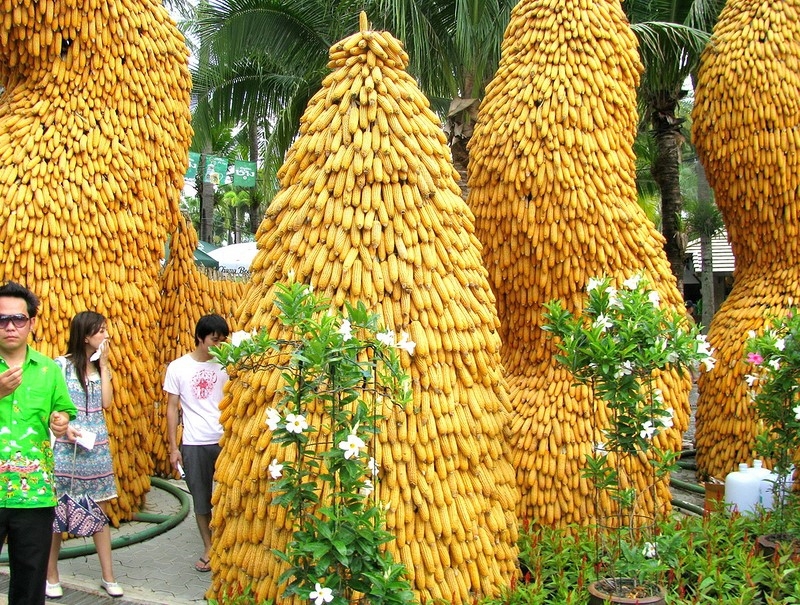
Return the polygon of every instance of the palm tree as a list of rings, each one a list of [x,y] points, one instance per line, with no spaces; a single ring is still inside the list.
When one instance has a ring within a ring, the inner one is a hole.
[[[687,93],[683,86],[689,76],[697,70],[701,53],[709,39],[711,31],[725,0],[628,0],[622,4],[639,42],[640,53],[645,69],[639,91],[642,121],[650,126],[656,143],[656,150],[651,167],[652,176],[660,191],[662,232],[666,240],[665,250],[679,289],[683,290],[683,273],[686,241],[681,229],[682,202],[680,184],[681,145],[684,139],[678,114],[680,103]]]
[[[213,0],[198,6],[196,30],[200,46],[209,59],[193,72],[196,96],[208,103],[210,118],[220,121],[236,120],[245,124],[250,138],[250,160],[261,164],[259,186],[253,193],[250,215],[256,215],[255,203],[270,201],[278,188],[275,176],[298,129],[299,121],[309,99],[318,89],[327,70],[328,51],[332,44],[357,28],[358,7],[362,4],[353,1],[329,2],[317,0]]]
[[[493,77],[499,63],[501,42],[513,8],[518,0],[476,0],[472,2],[453,0],[406,2],[394,0],[378,0],[379,13],[382,17],[381,25],[403,41],[410,56],[409,72],[417,78],[421,87],[441,115],[447,115],[446,126],[455,166],[462,175],[462,187],[466,187],[466,174],[468,162],[467,147],[486,86]]]
[[[498,63],[502,34],[516,0],[479,0],[469,3],[453,0],[406,2],[394,0],[212,0],[199,7],[197,31],[201,46],[210,55],[207,65],[195,73],[198,94],[208,99],[215,115],[221,120],[233,117],[261,125],[265,161],[264,196],[268,201],[274,192],[274,175],[294,137],[307,102],[320,86],[322,79],[329,71],[327,66],[329,46],[357,30],[359,11],[365,10],[376,28],[388,29],[404,43],[411,59],[409,69],[440,113],[452,113],[449,125],[458,168],[465,174],[467,162],[466,147],[479,100]]]

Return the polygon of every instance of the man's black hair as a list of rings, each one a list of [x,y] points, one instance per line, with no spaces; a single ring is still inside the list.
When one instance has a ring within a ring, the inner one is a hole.
[[[205,339],[208,335],[218,334],[224,337],[228,336],[230,332],[229,326],[224,318],[217,314],[212,314],[201,317],[196,326],[195,333],[195,345],[197,345]]]
[[[0,297],[6,297],[19,298],[26,301],[28,316],[32,318],[36,317],[40,303],[38,297],[32,292],[16,282],[10,281],[0,287]]]

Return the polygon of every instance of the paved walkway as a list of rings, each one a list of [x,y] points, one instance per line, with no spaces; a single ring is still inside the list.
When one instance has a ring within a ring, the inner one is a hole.
[[[110,599],[98,584],[101,576],[98,558],[94,553],[59,560],[59,570],[65,597],[57,600],[47,600],[48,604],[73,605],[97,605],[104,604],[125,605],[179,605],[206,604],[205,593],[210,584],[210,573],[197,572],[193,565],[203,550],[191,507],[186,518],[163,533],[142,541],[136,539],[143,532],[155,532],[157,523],[134,521],[121,524],[119,528],[112,528],[112,541],[125,543],[123,547],[114,548],[113,554],[115,577],[126,592],[122,599]],[[154,485],[148,495],[143,512],[158,518],[172,517],[172,524],[181,510],[181,501],[172,492]],[[7,605],[8,567],[5,563],[0,568],[0,605]],[[91,539],[75,538],[65,542],[64,549],[91,544]],[[171,480],[167,484],[186,493],[185,482]]]

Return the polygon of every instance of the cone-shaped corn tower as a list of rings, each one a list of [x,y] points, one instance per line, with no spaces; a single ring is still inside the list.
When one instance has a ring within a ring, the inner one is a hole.
[[[2,253],[0,280],[19,280],[42,298],[38,348],[48,355],[63,354],[73,314],[90,307],[109,319],[115,398],[107,416],[121,497],[111,512],[112,520],[127,516],[142,503],[152,471],[150,425],[153,404],[161,398],[154,348],[146,345],[158,331],[160,313],[158,275],[167,235],[175,221],[190,137],[188,52],[183,39],[159,1],[87,0],[79,3],[15,1],[0,6],[0,84],[6,89],[0,98],[0,246]]]
[[[413,588],[422,604],[434,598],[463,604],[507,586],[516,568],[516,489],[503,433],[510,408],[499,356],[498,320],[469,210],[461,198],[443,131],[413,79],[404,70],[408,60],[398,41],[386,32],[370,31],[362,14],[361,31],[332,47],[329,65],[333,70],[311,101],[301,123],[300,135],[280,172],[282,190],[273,201],[257,235],[259,245],[249,289],[239,313],[246,330],[265,325],[274,337],[281,333],[273,307],[275,285],[290,273],[339,305],[362,300],[391,330],[409,332],[417,351],[403,360],[413,384],[413,406],[383,410],[376,456],[380,469],[380,500],[387,504],[387,529],[397,537],[387,547],[407,566]],[[251,583],[259,599],[276,597],[281,589],[275,582],[283,569],[269,549],[285,547],[292,525],[280,508],[271,505],[267,465],[286,456],[265,426],[265,410],[277,400],[278,372],[240,373],[222,404],[225,433],[223,452],[218,465],[215,497],[212,596]],[[309,424],[320,426],[321,416],[310,414]]]
[[[245,292],[245,281],[221,280],[212,279],[197,268],[194,258],[198,243],[198,236],[192,225],[181,213],[178,217],[178,227],[172,235],[169,257],[161,277],[161,298],[162,314],[160,331],[156,346],[158,358],[159,377],[162,381],[168,363],[195,349],[194,334],[196,323],[204,314],[217,313],[226,319],[232,332],[239,328],[235,320],[235,311]],[[153,426],[158,428],[154,433],[152,454],[156,474],[171,475],[175,473],[169,462],[166,420],[166,394],[162,396],[154,411]]]
[[[548,524],[587,522],[594,511],[594,491],[580,473],[586,456],[602,438],[601,431],[606,425],[604,408],[595,416],[587,388],[574,386],[572,376],[554,360],[554,345],[541,330],[543,303],[560,298],[572,314],[583,310],[584,290],[590,277],[608,275],[620,281],[639,272],[658,290],[664,305],[682,305],[663,250],[663,240],[637,205],[633,143],[637,123],[635,91],[641,70],[635,39],[617,0],[570,0],[522,1],[514,9],[504,37],[499,69],[484,98],[470,149],[469,204],[476,216],[476,228],[502,320],[503,359],[514,411],[510,434],[521,499],[518,516]],[[689,382],[670,373],[659,380],[667,402],[676,412],[675,428],[657,437],[660,448],[680,448],[680,430],[687,428]],[[648,475],[639,467],[631,469],[639,488],[645,487]],[[670,503],[666,485],[660,484],[660,503]],[[650,515],[655,507],[651,498],[643,506]]]
[[[712,321],[708,335],[718,361],[714,370],[701,378],[697,412],[696,446],[699,471],[704,475],[723,477],[740,463],[752,460],[757,423],[744,377],[750,370],[744,360],[744,347],[750,330],[760,331],[771,315],[781,315],[800,302],[800,205],[797,195],[800,179],[800,1],[730,0],[723,10],[701,61],[693,114],[693,138],[724,219],[736,262],[734,287]]]

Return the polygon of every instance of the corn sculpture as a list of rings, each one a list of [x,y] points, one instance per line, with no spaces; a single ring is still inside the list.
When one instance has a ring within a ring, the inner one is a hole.
[[[223,279],[212,279],[199,270],[194,260],[194,252],[198,244],[198,237],[193,225],[180,213],[177,230],[172,234],[169,257],[161,277],[161,299],[163,319],[156,345],[159,372],[158,376],[162,381],[168,364],[175,359],[193,350],[195,346],[193,335],[197,321],[204,315],[215,312],[225,318],[232,331],[238,329],[234,314],[245,293],[245,282]],[[166,397],[163,393],[154,411],[153,426],[159,428],[155,433],[152,452],[156,474],[169,475],[176,473],[169,463],[166,420]]]
[[[107,416],[119,486],[119,499],[111,511],[112,522],[128,517],[142,504],[152,470],[150,424],[154,403],[161,395],[154,347],[148,345],[158,332],[161,315],[158,276],[167,234],[175,222],[190,138],[188,53],[183,38],[160,3],[152,0],[100,0],[31,2],[5,0],[0,8],[0,84],[6,89],[0,98],[0,246],[2,253],[0,280],[16,280],[33,289],[42,299],[38,348],[47,355],[64,353],[69,323],[75,313],[91,307],[109,318],[116,398]]]
[[[574,386],[572,376],[556,362],[554,345],[542,330],[542,304],[560,298],[571,313],[583,309],[584,289],[590,277],[609,275],[621,280],[640,272],[656,287],[664,304],[683,308],[663,250],[663,240],[637,205],[633,144],[637,123],[635,91],[641,69],[634,38],[618,1],[553,0],[521,2],[513,9],[503,42],[499,70],[486,92],[470,147],[469,205],[476,214],[476,228],[501,318],[502,355],[514,410],[510,436],[521,499],[518,510],[519,518],[554,525],[587,522],[595,512],[594,491],[580,472],[607,422],[603,406],[594,413],[587,388]],[[666,402],[675,409],[675,428],[656,437],[659,448],[680,448],[680,432],[687,427],[689,379],[667,374],[659,377]],[[628,469],[643,491],[649,475],[640,467]],[[659,503],[670,503],[667,484],[658,485]],[[655,508],[648,491],[642,514],[652,515]],[[607,500],[600,506],[607,515],[611,506]]]
[[[715,369],[701,378],[696,420],[697,463],[701,475],[723,477],[740,463],[752,459],[758,424],[744,377],[750,370],[744,360],[744,347],[750,330],[760,331],[771,315],[781,315],[800,302],[800,253],[797,188],[800,183],[800,63],[800,1],[730,0],[721,14],[700,65],[693,117],[693,138],[725,222],[736,261],[734,288],[711,322],[708,337],[718,361]]]
[[[281,187],[257,233],[259,247],[247,295],[239,310],[241,324],[248,330],[263,326],[275,337],[282,333],[273,306],[275,284],[292,272],[340,308],[345,301],[363,301],[372,312],[380,313],[387,329],[409,332],[417,347],[413,357],[402,354],[413,384],[413,407],[386,406],[375,455],[380,467],[380,499],[387,504],[386,526],[397,538],[387,546],[406,567],[421,604],[435,598],[463,604],[506,587],[516,571],[516,489],[503,434],[509,407],[500,360],[499,324],[468,207],[461,198],[445,137],[429,104],[405,69],[409,59],[398,41],[386,32],[370,31],[362,13],[360,31],[331,47],[328,75],[303,116],[299,135],[280,172]],[[240,372],[221,405],[225,437],[217,468],[211,566],[214,571],[210,597],[252,585],[257,599],[277,598],[283,588],[275,582],[285,567],[269,550],[285,548],[292,526],[282,507],[272,506],[267,468],[273,458],[284,460],[286,455],[265,426],[266,410],[278,401],[279,372]],[[309,423],[320,427],[321,414],[309,413]]]

